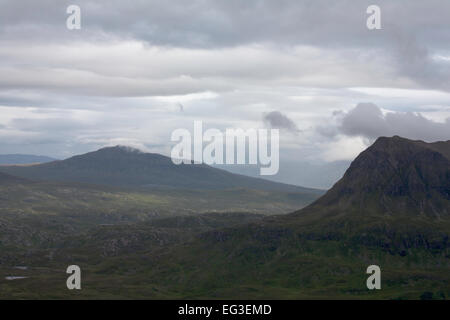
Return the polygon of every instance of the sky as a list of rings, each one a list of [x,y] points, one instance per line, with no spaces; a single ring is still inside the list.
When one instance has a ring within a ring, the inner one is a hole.
[[[193,130],[193,121],[202,120],[205,128],[280,128],[280,162],[330,163],[351,160],[380,136],[400,135],[407,138],[431,141],[450,139],[450,2],[446,0],[370,1],[332,0],[265,0],[144,0],[122,1],[0,0],[0,153],[25,153],[51,156],[59,159],[113,145],[128,145],[147,151],[170,155],[172,132],[179,127]],[[81,30],[70,30],[66,27],[67,7],[74,4],[81,8]],[[368,6],[374,4],[381,8],[381,30],[368,30],[366,23]],[[296,165],[286,165],[293,171]]]

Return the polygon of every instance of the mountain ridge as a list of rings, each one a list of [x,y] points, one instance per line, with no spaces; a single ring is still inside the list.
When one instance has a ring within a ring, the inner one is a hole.
[[[46,156],[37,155],[25,154],[0,154],[0,166],[3,165],[27,165],[32,164],[45,163],[50,162],[58,160],[57,159]]]
[[[450,140],[433,143],[426,143],[422,141],[415,141],[395,136],[391,138],[380,137],[375,143],[360,154],[352,163],[342,178],[326,194],[311,205],[311,207],[331,207],[335,210],[340,210],[392,214],[397,213],[407,214],[446,215],[450,215],[450,159],[447,154],[450,147]]]
[[[181,188],[206,189],[245,188],[263,190],[272,190],[290,192],[299,192],[314,195],[324,194],[322,190],[295,186],[274,182],[267,180],[235,174],[203,164],[185,164],[175,165],[169,157],[154,153],[145,153],[137,149],[120,146],[107,147],[88,153],[72,157],[68,159],[30,166],[0,166],[0,171],[17,176],[37,180],[63,181],[79,182],[104,185],[141,187],[150,187],[159,186]]]

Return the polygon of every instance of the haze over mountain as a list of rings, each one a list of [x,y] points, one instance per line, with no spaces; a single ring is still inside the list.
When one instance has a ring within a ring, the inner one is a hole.
[[[341,178],[350,165],[351,161],[344,160],[329,162],[312,162],[299,160],[296,156],[288,160],[284,159],[280,159],[279,171],[276,175],[266,176],[264,178],[271,181],[282,183],[321,189],[329,189]],[[259,165],[214,165],[214,167],[226,170],[232,173],[255,177],[258,177],[260,170]]]
[[[40,156],[24,154],[2,154],[4,155],[0,155],[0,165],[10,165],[31,164],[44,163],[54,161],[57,159],[45,156]]]
[[[144,153],[136,149],[120,146],[103,148],[97,151],[73,157],[65,160],[30,166],[7,166],[0,168],[1,171],[17,176],[37,180],[66,181],[126,187],[167,187],[174,188],[209,189],[246,188],[260,190],[268,190],[288,192],[299,192],[316,197],[324,192],[320,190],[300,187],[273,182],[267,180],[239,175],[202,164],[186,164],[174,165],[170,158],[158,154]]]

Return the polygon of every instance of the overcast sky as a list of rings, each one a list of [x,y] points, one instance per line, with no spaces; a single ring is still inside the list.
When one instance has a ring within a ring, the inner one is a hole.
[[[122,1],[0,0],[0,153],[31,153],[63,158],[109,145],[130,145],[149,151],[170,155],[170,134],[176,128],[193,129],[193,120],[203,120],[204,126],[221,129],[281,127],[281,158],[314,162],[352,159],[380,135],[396,135],[429,141],[450,139],[450,2],[446,0],[370,1],[338,0],[331,1],[269,0],[144,0]],[[81,7],[81,30],[66,29],[66,9],[71,3]],[[366,8],[372,4],[380,5],[382,30],[368,30]]]

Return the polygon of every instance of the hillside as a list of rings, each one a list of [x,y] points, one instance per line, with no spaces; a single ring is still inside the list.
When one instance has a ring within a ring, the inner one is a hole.
[[[240,188],[273,191],[304,193],[306,197],[315,198],[324,192],[320,190],[305,188],[268,181],[263,179],[255,178],[234,174],[202,164],[196,164],[188,165],[184,164],[178,165],[173,164],[170,158],[158,154],[146,153],[126,147],[117,146],[104,148],[97,151],[73,157],[65,160],[30,166],[16,166],[0,167],[0,171],[18,176],[35,180],[65,181],[125,187],[158,187],[200,189],[221,189]]]
[[[363,215],[391,215],[395,216],[406,215],[424,215],[436,218],[443,216],[450,217],[450,141],[427,144],[421,141],[414,141],[402,138],[396,136],[392,138],[380,138],[369,148],[360,154],[353,162],[342,179],[337,184],[307,210],[325,210],[338,213],[357,213]]]
[[[26,183],[29,182],[28,180],[0,172],[0,185],[20,184]]]

